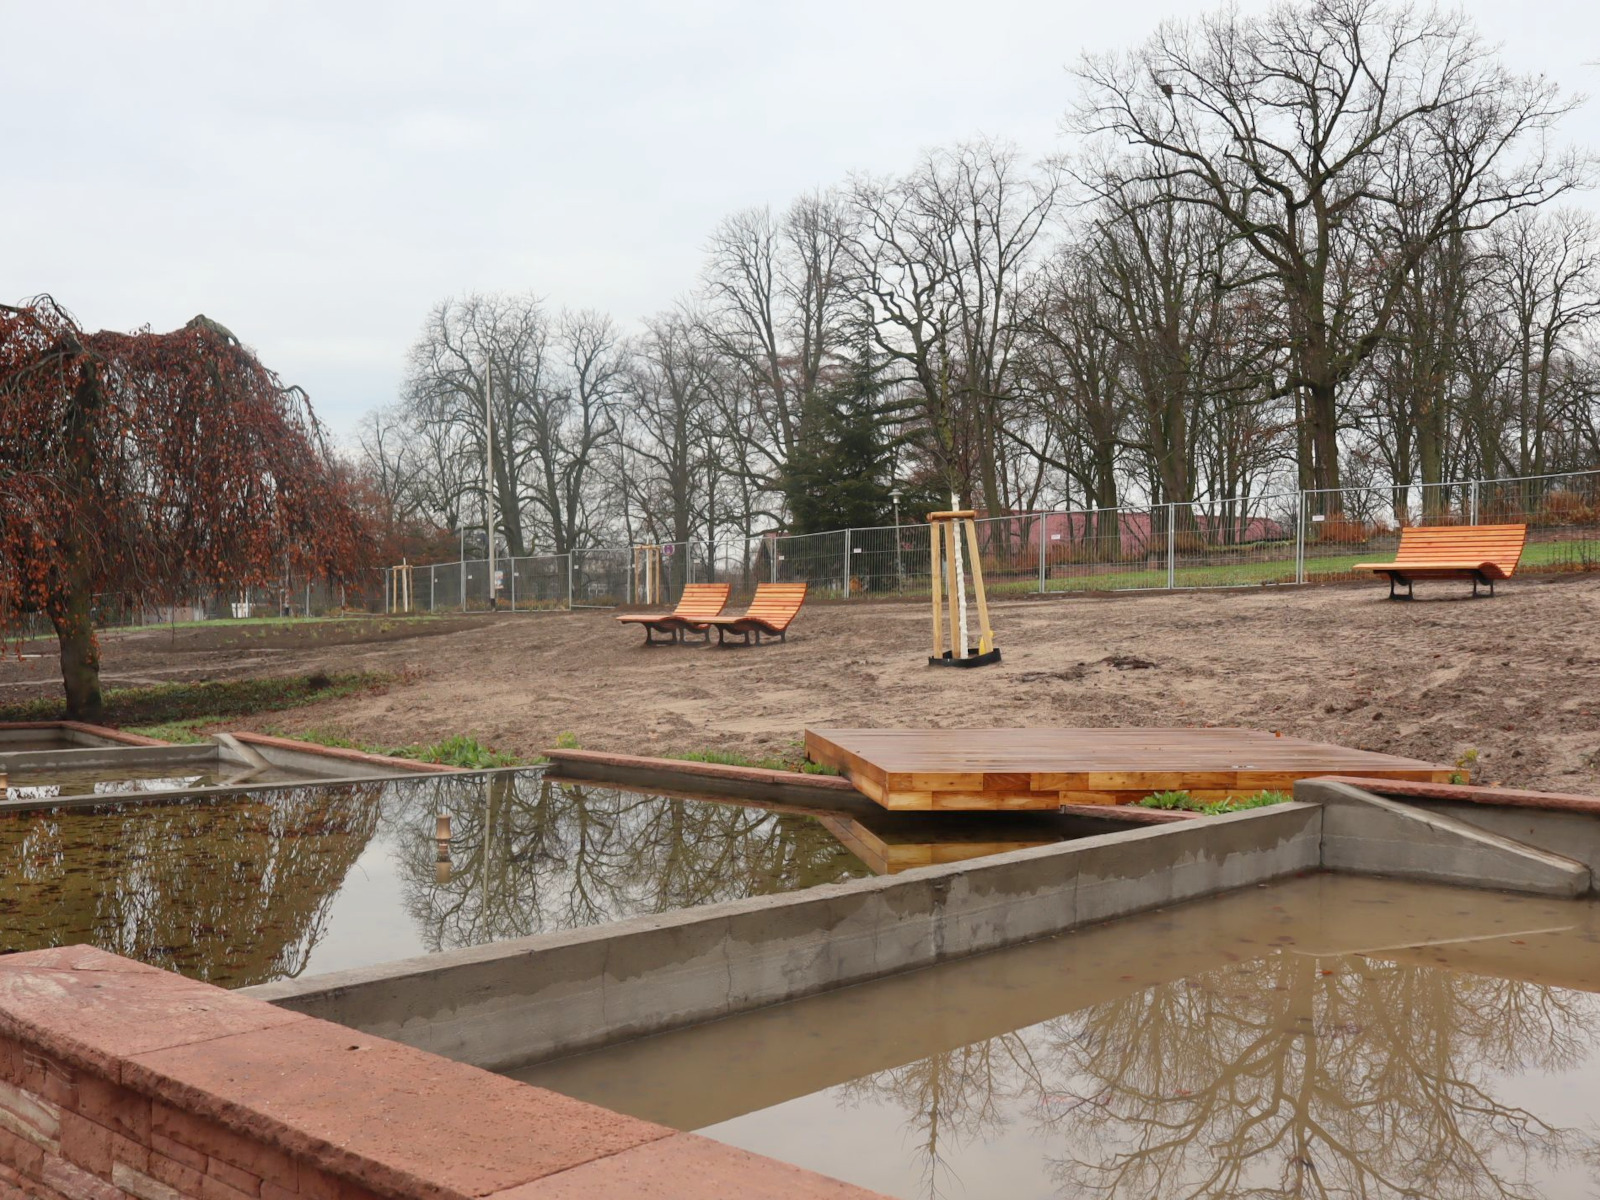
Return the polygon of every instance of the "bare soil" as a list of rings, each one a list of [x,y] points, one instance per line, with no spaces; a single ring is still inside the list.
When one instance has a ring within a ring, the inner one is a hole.
[[[929,669],[929,610],[917,603],[812,604],[800,616],[787,642],[746,649],[643,647],[639,629],[618,627],[608,612],[511,614],[425,619],[133,631],[107,634],[102,648],[108,685],[355,669],[393,672],[400,680],[382,691],[229,723],[240,728],[328,731],[377,746],[424,742],[466,733],[497,749],[531,757],[567,732],[584,748],[651,754],[720,749],[754,756],[796,756],[805,726],[1242,725],[1453,765],[1476,750],[1476,780],[1600,795],[1600,576],[1518,579],[1493,600],[1470,600],[1459,583],[1421,585],[1414,603],[1391,603],[1376,585],[1039,599],[996,604],[993,619],[1004,662],[968,672]],[[27,658],[0,663],[0,702],[58,687],[53,647],[37,642]]]

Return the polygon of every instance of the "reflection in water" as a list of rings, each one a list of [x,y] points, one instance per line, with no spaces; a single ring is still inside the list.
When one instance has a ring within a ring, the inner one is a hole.
[[[1435,969],[1360,959],[1321,959],[1281,954],[1147,989],[1118,1001],[853,1081],[840,1089],[839,1103],[898,1108],[927,1194],[988,1194],[977,1179],[956,1179],[961,1146],[996,1136],[1008,1122],[1025,1122],[1055,1195],[1129,1198],[1159,1196],[1540,1197],[1542,1171],[1595,1153],[1586,1113],[1548,1119],[1500,1094],[1505,1075],[1569,1073],[1587,1065],[1600,1008],[1589,995],[1520,982],[1459,976]]]
[[[519,1077],[907,1197],[1340,1197],[1519,1198],[1595,1195],[1600,1178],[1600,1081],[1593,1068],[1600,999],[1591,994],[1600,904],[1540,901],[1340,877],[1318,877],[1129,920],[956,964],[519,1072]],[[1460,970],[1449,948],[1459,941],[1471,949],[1477,973]]]
[[[474,803],[442,797],[451,814],[450,877],[440,884],[436,810],[442,799],[433,789],[416,789],[385,808],[384,827],[401,867],[405,905],[430,952],[763,894],[791,891],[865,874],[863,866],[812,819],[726,804],[669,799],[608,788],[553,783],[533,774],[502,774],[452,785],[479,798]]]
[[[867,873],[862,865],[811,819],[746,808],[545,782],[536,771],[271,790],[240,797],[0,815],[0,952],[85,942],[222,985],[238,986],[758,894],[798,889]],[[440,839],[439,810],[451,813],[448,842]]]
[[[333,788],[294,788],[252,797],[7,815],[0,824],[0,950],[14,951],[85,942],[142,961],[227,986],[243,986],[300,973],[324,931],[332,897],[378,826],[378,784]]]

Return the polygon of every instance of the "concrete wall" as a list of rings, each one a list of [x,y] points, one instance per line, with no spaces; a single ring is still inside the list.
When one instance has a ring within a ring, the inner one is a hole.
[[[1440,814],[1499,836],[1545,850],[1582,863],[1593,873],[1600,872],[1600,812],[1535,809],[1523,806],[1496,806],[1473,802],[1418,800],[1409,801],[1419,809]]]
[[[1216,818],[1136,829],[961,863],[496,944],[248,989],[257,998],[479,1066],[506,1067],[671,1029],[930,964],[1015,944],[1081,925],[1313,869],[1320,859],[1321,809],[1295,804]]]
[[[1589,892],[1593,880],[1588,866],[1569,857],[1501,835],[1449,815],[1376,795],[1346,783],[1302,780],[1295,785],[1296,799],[1323,805],[1321,863],[1328,869],[1570,898]],[[1526,811],[1526,824],[1537,827],[1541,818],[1569,815]],[[1547,840],[1554,841],[1554,829],[1545,830]]]

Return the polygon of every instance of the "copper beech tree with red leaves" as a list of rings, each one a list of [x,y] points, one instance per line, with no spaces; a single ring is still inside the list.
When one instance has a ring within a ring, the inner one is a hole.
[[[30,612],[46,615],[58,635],[68,716],[93,721],[104,713],[93,614],[95,596],[114,592],[150,603],[172,603],[207,590],[267,584],[286,567],[339,580],[358,568],[366,537],[345,476],[328,454],[304,391],[286,385],[226,328],[200,315],[175,332],[87,333],[51,298],[41,297],[20,307],[0,306],[0,633],[15,632]]]

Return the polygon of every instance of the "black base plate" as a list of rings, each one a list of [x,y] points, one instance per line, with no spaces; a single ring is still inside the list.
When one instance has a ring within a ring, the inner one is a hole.
[[[968,657],[956,658],[951,651],[946,651],[942,657],[929,657],[928,662],[930,666],[940,667],[971,668],[1001,662],[1001,651],[996,647],[985,653],[980,654],[974,649],[970,650]]]

